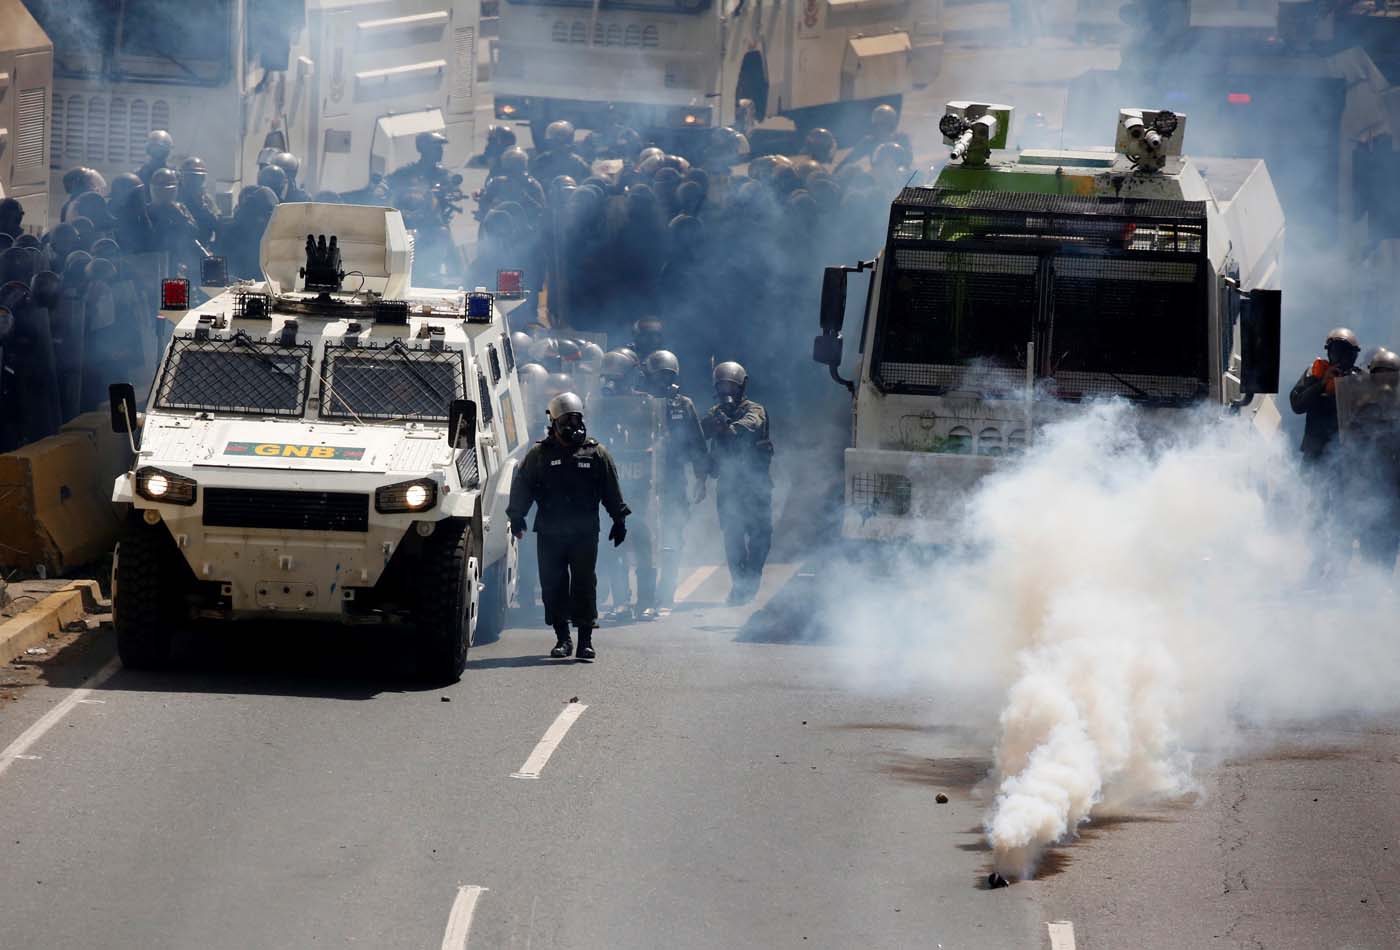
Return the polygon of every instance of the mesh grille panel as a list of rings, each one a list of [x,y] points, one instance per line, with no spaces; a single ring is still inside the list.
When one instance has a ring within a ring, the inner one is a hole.
[[[910,511],[912,500],[912,487],[910,479],[903,475],[883,473],[863,473],[852,476],[851,506],[876,514],[905,515]]]
[[[283,530],[368,531],[368,494],[335,492],[209,488],[204,491],[204,524],[213,527],[260,528]]]
[[[447,421],[451,400],[465,398],[464,364],[461,351],[402,350],[396,345],[381,347],[353,347],[327,344],[323,367],[323,388],[320,413],[322,418],[360,418]]]
[[[253,342],[243,337],[244,342],[206,340],[200,341],[185,337],[174,339],[157,388],[156,403],[158,408],[249,413],[276,416],[301,416],[308,383],[311,349],[309,344],[285,346],[278,344]]]
[[[47,97],[42,87],[21,90],[18,97],[17,124],[15,159],[16,172],[41,167],[44,162],[45,128],[47,105]]]
[[[460,481],[464,488],[478,488],[479,478],[478,460],[475,445],[460,449],[456,462],[456,466]]]
[[[1006,368],[987,365],[964,366],[884,361],[879,365],[878,376],[880,384],[889,387],[912,387],[981,392],[1012,392],[1026,387],[1025,368]]]

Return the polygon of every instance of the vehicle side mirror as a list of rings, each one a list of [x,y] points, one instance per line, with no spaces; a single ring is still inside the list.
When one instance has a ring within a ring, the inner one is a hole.
[[[130,383],[114,383],[109,386],[109,396],[112,430],[117,433],[131,433],[136,429],[137,409],[134,388]]]
[[[834,368],[839,367],[843,353],[843,336],[839,333],[829,335],[825,333],[816,337],[813,344],[813,360],[817,363]]]
[[[1254,289],[1241,299],[1240,325],[1241,355],[1241,391],[1246,394],[1273,394],[1279,392],[1281,329],[1281,291]]]
[[[826,267],[824,273],[820,314],[820,325],[824,335],[834,335],[839,333],[844,323],[847,288],[847,270],[842,267]]]
[[[475,432],[477,425],[477,406],[473,401],[466,399],[455,399],[450,404],[448,430],[448,443],[450,447],[456,448],[461,440],[464,433],[470,438],[471,434]]]

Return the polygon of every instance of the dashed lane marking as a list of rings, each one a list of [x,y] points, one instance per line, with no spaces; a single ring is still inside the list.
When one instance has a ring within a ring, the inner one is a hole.
[[[474,885],[460,885],[451,908],[446,929],[441,946],[442,950],[465,950],[477,902],[485,888]]]
[[[685,600],[697,591],[718,569],[718,565],[704,565],[696,568],[676,589],[674,600],[679,603]]]
[[[1076,950],[1076,945],[1072,921],[1055,921],[1046,923],[1049,935],[1051,950]]]
[[[538,779],[543,769],[569,730],[587,708],[586,704],[572,702],[567,704],[545,733],[526,761],[518,771],[511,774],[512,778],[529,779]]]
[[[40,757],[25,755],[31,747],[80,703],[87,699],[90,693],[121,669],[120,659],[114,658],[105,665],[28,728],[0,752],[0,776],[17,760],[32,760]]]

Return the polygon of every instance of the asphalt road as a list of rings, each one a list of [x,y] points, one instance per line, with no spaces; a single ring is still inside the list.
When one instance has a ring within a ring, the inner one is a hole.
[[[831,580],[790,561],[772,564],[755,605],[727,609],[724,569],[689,574],[693,591],[668,619],[600,631],[598,663],[547,660],[552,635],[540,628],[511,628],[498,643],[473,647],[467,675],[451,689],[421,689],[404,676],[401,650],[389,639],[337,631],[265,630],[185,643],[184,669],[160,675],[118,671],[84,695],[71,688],[110,660],[108,640],[52,671],[0,714],[1,944],[6,947],[424,947],[691,948],[769,947],[894,948],[1392,948],[1400,944],[1397,910],[1400,746],[1394,724],[1342,723],[1322,734],[1274,737],[1282,753],[1228,764],[1206,775],[1207,801],[1100,819],[1046,861],[1041,879],[989,892],[977,788],[990,763],[986,716],[951,696],[877,695],[844,685],[842,648],[807,640],[813,587]],[[564,711],[572,723],[552,751],[538,747]],[[37,723],[51,726],[13,757],[14,740]]]

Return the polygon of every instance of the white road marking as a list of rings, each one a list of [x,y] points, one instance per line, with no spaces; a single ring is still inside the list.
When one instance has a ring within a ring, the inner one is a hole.
[[[1068,921],[1046,922],[1052,950],[1077,950],[1072,922]]]
[[[485,888],[473,885],[460,885],[452,906],[440,950],[465,950],[467,943],[477,901]]]
[[[0,776],[4,773],[14,761],[21,759],[35,759],[39,757],[25,755],[31,747],[80,703],[84,701],[92,691],[121,669],[120,659],[114,658],[23,732],[0,753]]]
[[[716,565],[705,565],[697,568],[677,587],[674,598],[675,602],[679,603],[685,600],[699,589],[718,569]]]
[[[511,777],[525,779],[538,779],[542,770],[571,727],[588,707],[584,704],[572,702],[567,704],[543,736],[519,771],[512,773]]]

